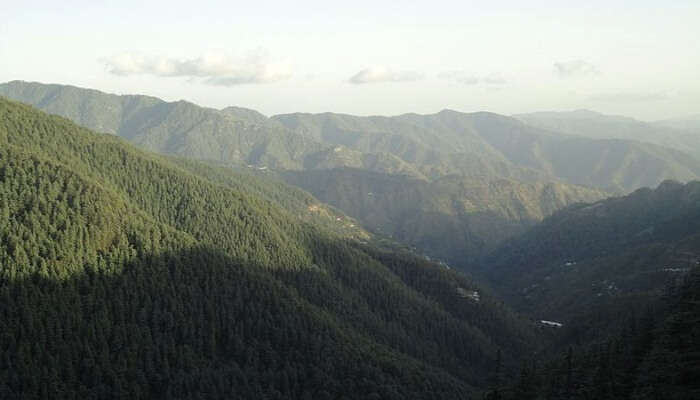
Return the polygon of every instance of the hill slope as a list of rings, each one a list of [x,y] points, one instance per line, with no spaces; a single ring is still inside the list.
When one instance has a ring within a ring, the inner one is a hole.
[[[334,170],[290,171],[281,173],[282,180],[307,190],[320,200],[342,210],[359,221],[370,230],[382,233],[407,244],[417,247],[431,256],[445,260],[454,266],[465,267],[504,240],[525,230],[560,208],[576,202],[591,202],[607,197],[604,193],[588,188],[555,183],[520,183],[508,180],[484,180],[455,176],[447,176],[431,182],[404,176],[382,174],[356,169],[332,169]]]
[[[299,170],[339,167],[361,168],[383,173],[402,174],[431,179],[453,174],[485,179],[511,179],[530,182],[559,180],[569,183],[627,192],[643,186],[653,187],[666,179],[685,181],[700,178],[700,161],[677,149],[698,155],[698,141],[690,134],[657,134],[660,127],[625,118],[604,116],[588,112],[565,114],[542,113],[518,116],[522,120],[491,113],[463,113],[447,110],[431,115],[408,114],[392,117],[361,117],[339,114],[288,114],[268,118],[253,110],[231,107],[221,110],[200,107],[183,101],[168,103],[149,96],[119,96],[68,86],[13,81],[0,85],[0,95],[33,105],[45,111],[64,116],[90,129],[119,135],[146,149],[198,159]],[[559,131],[583,135],[579,137],[563,136]],[[637,141],[647,140],[664,146]]]
[[[5,397],[33,398],[50,392],[54,398],[94,397],[141,398],[263,398],[466,398],[485,385],[484,372],[490,369],[500,348],[511,371],[533,337],[528,328],[498,301],[462,276],[409,254],[398,254],[359,244],[280,208],[275,201],[257,197],[254,192],[271,193],[268,189],[235,190],[236,183],[209,180],[206,166],[186,166],[133,148],[114,136],[94,134],[61,118],[49,116],[17,103],[0,100],[0,259],[4,268],[0,277],[0,393]]]
[[[515,166],[488,143],[482,140],[470,124],[460,120],[462,114],[446,112],[430,117],[407,115],[394,118],[378,117],[366,118],[325,114],[324,130],[339,125],[337,133],[298,134],[283,126],[283,116],[271,119],[253,110],[231,107],[219,111],[200,107],[185,102],[167,103],[148,96],[119,96],[67,86],[30,83],[16,81],[0,85],[0,93],[35,105],[49,112],[65,116],[84,126],[121,136],[143,148],[208,161],[220,167],[248,164],[252,173],[264,168],[263,176],[273,169],[285,177],[288,183],[297,184],[347,213],[362,218],[362,223],[374,229],[412,243],[433,256],[461,264],[478,256],[484,250],[547,215],[555,208],[577,201],[589,201],[599,198],[583,194],[583,189],[565,189],[573,195],[555,196],[556,202],[541,198],[544,204],[535,204],[535,197],[527,192],[524,211],[512,211],[523,204],[515,190],[513,195],[490,195],[482,199],[485,187],[503,185],[491,181],[499,178],[530,182],[553,179],[549,174]],[[398,207],[385,198],[372,203],[372,214],[362,210],[368,206],[356,187],[378,184],[378,176],[382,181],[400,183],[409,187],[399,192],[409,195]],[[328,190],[319,190],[312,180],[326,176],[341,180],[333,183],[339,194],[335,198],[327,196]],[[243,179],[244,174],[227,177],[225,171],[203,171],[201,164],[196,163],[198,171],[222,183]],[[305,207],[298,204],[281,204],[300,213],[332,214],[307,200]],[[324,221],[326,227],[334,226],[345,231],[358,230],[355,222],[335,216],[336,221]],[[461,179],[442,178],[451,171],[463,175],[467,186],[450,182]],[[300,120],[308,122],[308,127],[316,127],[318,116],[308,115]],[[534,182],[532,187],[564,187],[558,184],[547,185]],[[346,167],[355,168],[353,174],[333,170]],[[278,194],[264,194],[258,191],[254,194],[269,198],[279,198]],[[289,171],[312,171],[297,174]],[[429,183],[432,178],[440,182]]]
[[[184,101],[169,103],[150,96],[130,95],[120,96],[69,86],[15,81],[0,85],[0,95],[36,106],[46,112],[66,117],[83,126],[96,131],[118,135],[145,149],[162,153],[178,155],[194,159],[265,165],[288,168],[300,168],[306,154],[322,150],[319,145],[270,122],[263,116],[252,110],[229,108],[221,111],[203,107]]]
[[[683,185],[676,182],[666,181],[655,190],[641,189],[627,196],[605,200],[589,205],[575,205],[558,212],[530,231],[496,249],[482,264],[483,273],[490,278],[495,288],[509,299],[511,304],[539,319],[560,321],[571,327],[573,335],[586,335],[619,323],[628,307],[638,308],[658,298],[666,286],[695,267],[700,259],[700,182],[693,182]]]
[[[565,135],[529,125],[512,118],[490,113],[461,113],[447,110],[431,115],[408,114],[394,117],[360,117],[338,114],[290,114],[269,118],[252,110],[230,107],[220,111],[196,106],[187,102],[168,103],[146,96],[117,96],[66,86],[19,82],[0,85],[0,92],[70,118],[81,124],[117,134],[147,149],[217,162],[222,166],[249,164],[252,173],[264,168],[305,189],[371,228],[419,247],[423,252],[458,265],[467,264],[505,239],[523,230],[560,207],[580,201],[593,201],[603,196],[599,192],[561,184],[570,183],[625,193],[641,186],[653,186],[668,178],[686,181],[700,177],[700,161],[677,150],[636,141],[613,139],[601,140]],[[349,234],[357,224],[336,215],[336,223],[325,221],[328,228],[334,225]],[[306,208],[295,205],[294,209],[307,215],[318,209],[310,204]],[[215,173],[217,182],[232,181],[220,171]],[[380,193],[370,201],[366,193]],[[330,221],[332,213],[323,212]]]
[[[663,297],[642,313],[629,312],[623,316],[622,330],[589,345],[570,347],[552,359],[538,366],[533,363],[525,364],[517,381],[507,385],[494,385],[484,397],[488,399],[500,398],[518,400],[526,398],[593,398],[602,400],[623,399],[643,400],[662,399],[696,399],[700,393],[700,360],[697,356],[700,346],[697,333],[700,316],[700,269],[696,268],[668,289]]]
[[[594,139],[564,135],[524,123],[516,119],[487,112],[467,113],[445,110],[435,114],[427,115],[408,114],[394,117],[357,117],[333,114],[291,114],[272,117],[290,129],[306,137],[332,144],[340,144],[361,151],[371,151],[391,153],[414,165],[426,176],[434,178],[446,174],[458,174],[467,176],[512,178],[523,181],[560,179],[564,182],[614,190],[630,191],[643,186],[655,186],[665,179],[687,181],[700,177],[700,161],[680,151],[652,144],[620,139]]]
[[[375,169],[382,172],[420,174],[391,155],[385,154],[365,154],[355,151],[337,154],[331,145],[324,145],[288,130],[277,122],[253,110],[237,107],[228,107],[222,110],[201,107],[185,101],[167,102],[150,96],[132,95],[121,96],[70,86],[18,81],[0,84],[0,95],[35,106],[46,112],[66,117],[88,129],[118,135],[147,150],[201,160],[288,169],[330,168],[336,166],[348,166]]]

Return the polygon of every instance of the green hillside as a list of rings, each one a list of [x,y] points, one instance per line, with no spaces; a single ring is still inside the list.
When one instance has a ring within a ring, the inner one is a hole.
[[[595,139],[571,136],[524,123],[517,119],[487,112],[467,113],[445,110],[435,114],[425,115],[409,114],[393,117],[357,117],[334,114],[291,114],[272,117],[288,128],[311,139],[342,145],[359,150],[391,153],[416,166],[426,176],[433,178],[448,174],[496,178],[508,178],[524,181],[543,180],[547,181],[560,180],[564,182],[626,192],[645,186],[654,187],[667,178],[686,181],[700,177],[700,161],[681,151],[648,143],[619,139]]]
[[[700,346],[698,339],[700,256],[700,181],[683,184],[667,181],[654,190],[641,189],[627,196],[604,200],[588,205],[574,205],[557,212],[529,231],[505,243],[482,260],[481,271],[507,303],[539,322],[547,338],[545,346],[523,362],[517,379],[493,379],[485,397],[491,399],[692,399],[698,396],[697,376]]]
[[[604,196],[602,192],[578,186],[450,176],[429,180],[424,177],[375,173],[362,169],[272,171],[156,155],[132,147],[114,135],[98,134],[25,105],[0,98],[0,398],[349,398],[455,398],[527,398],[656,398],[663,392],[690,399],[694,393],[697,262],[700,258],[700,183],[665,182],[656,189],[640,189],[629,195],[588,204],[571,204]],[[489,281],[495,296],[465,276],[398,247],[379,247],[379,238],[361,229],[361,223],[413,245],[447,251],[456,247],[455,260],[496,249],[468,264]],[[324,205],[306,192],[283,185],[276,177],[298,184],[335,207]],[[534,329],[541,319],[562,322],[563,328]],[[527,316],[531,323],[511,312],[500,296]],[[247,110],[230,111],[254,118]],[[353,210],[350,218],[338,209]]]
[[[616,333],[590,344],[582,345],[573,345],[548,361],[539,364],[532,362],[524,363],[519,378],[512,382],[497,381],[485,395],[486,399],[581,399],[592,398],[602,400],[625,399],[641,400],[664,399],[695,399],[700,395],[699,376],[700,367],[698,331],[700,320],[700,269],[696,268],[665,291],[664,296],[642,313],[629,312],[621,316],[621,329]]]
[[[451,174],[456,174],[474,177],[510,178],[528,181],[543,179],[553,179],[552,175],[515,165],[468,126],[452,124],[441,117],[451,112],[444,111],[439,114],[422,116],[414,114],[391,117],[360,117],[348,115],[328,113],[320,114],[291,114],[274,116],[273,119],[293,131],[306,137],[326,144],[342,146],[365,153],[384,153],[391,154],[410,164],[424,176],[432,179]]]
[[[49,85],[30,82],[14,81],[0,85],[0,95],[29,104],[49,113],[63,116],[89,129],[121,136],[143,149],[200,160],[261,167],[291,169],[332,168],[336,166],[347,166],[367,168],[383,172],[421,174],[416,169],[390,154],[366,154],[352,150],[341,153],[334,151],[335,146],[321,143],[290,131],[277,122],[253,110],[237,107],[228,107],[222,110],[201,107],[185,101],[167,102],[153,97],[137,95],[118,96],[93,90],[61,85]]]
[[[203,108],[187,102],[168,103],[147,96],[117,96],[73,87],[14,81],[0,86],[0,93],[33,104],[44,110],[65,116],[82,125],[121,136],[142,148],[207,161],[216,167],[207,170],[202,164],[170,160],[200,176],[243,192],[258,185],[250,194],[273,202],[340,235],[368,240],[361,226],[416,247],[418,251],[463,268],[505,240],[559,209],[573,203],[595,201],[605,196],[599,190],[623,193],[645,186],[654,186],[668,177],[684,182],[700,177],[700,161],[681,151],[644,142],[619,139],[596,139],[567,135],[493,113],[463,113],[447,110],[431,115],[406,114],[394,117],[361,117],[339,114],[289,114],[269,118],[253,110],[234,107],[218,110]],[[356,220],[297,194],[281,194],[257,184],[234,185],[248,176],[278,177],[305,190]],[[582,112],[582,118],[605,121],[618,119]],[[297,198],[293,204],[280,202],[280,197]],[[629,125],[628,118],[617,122]],[[573,184],[603,189],[587,189]]]
[[[654,187],[667,178],[686,182],[700,177],[700,160],[688,154],[698,155],[697,141],[692,134],[674,130],[672,135],[666,128],[625,118],[605,116],[589,112],[528,114],[513,118],[488,112],[464,113],[448,110],[429,115],[407,114],[391,117],[363,117],[341,114],[287,114],[268,118],[253,110],[235,107],[218,110],[202,107],[183,101],[170,103],[148,96],[119,96],[68,86],[14,81],[0,85],[0,95],[36,106],[44,111],[66,117],[87,128],[118,135],[145,149],[196,159],[295,170],[322,169],[345,167],[359,168],[382,173],[410,175],[421,179],[434,179],[453,174],[483,179],[511,179],[524,182],[557,181],[628,193],[640,187]]]
[[[221,111],[203,107],[184,101],[169,103],[153,97],[136,95],[119,96],[77,87],[15,81],[0,85],[0,95],[33,105],[49,113],[63,116],[91,130],[118,135],[147,150],[202,160],[223,161],[235,163],[257,164],[287,168],[300,168],[306,154],[322,150],[319,145],[272,123],[260,123],[268,120],[252,110],[230,108]]]
[[[341,233],[362,237],[360,225],[404,241],[435,257],[462,266],[502,240],[522,230],[560,207],[574,202],[596,200],[602,196],[594,190],[539,183],[553,179],[550,174],[515,166],[481,138],[478,130],[462,114],[447,111],[431,116],[406,115],[394,118],[378,117],[367,118],[332,114],[279,116],[271,119],[253,110],[229,107],[220,111],[199,107],[187,102],[168,103],[146,96],[119,96],[67,86],[14,81],[0,86],[0,93],[66,117],[82,125],[121,136],[142,148],[204,160],[216,167],[207,169],[200,163],[188,163],[181,159],[172,161],[194,173],[227,185],[244,179],[247,184],[234,186],[237,191],[259,185],[244,176],[280,176],[288,183],[297,185],[360,221],[348,219],[298,194],[287,197],[302,200],[295,203],[280,203],[280,194],[257,190],[254,195],[278,202],[282,207],[300,214],[316,215],[315,222]],[[319,123],[329,132],[310,133],[297,127],[283,127],[297,117],[306,128],[320,130]],[[379,193],[373,202],[366,202],[367,192]],[[518,185],[514,181],[533,182],[529,185]],[[554,188],[550,197],[543,188]],[[342,168],[353,168],[352,174]],[[461,177],[448,177],[449,172]],[[510,184],[514,189],[501,189]]]
[[[224,186],[232,190],[245,193],[272,203],[305,222],[309,222],[341,237],[365,241],[373,239],[372,235],[364,229],[360,223],[342,212],[319,201],[307,192],[294,186],[284,184],[281,180],[277,179],[266,170],[260,171],[256,169],[241,167],[232,167],[228,164],[220,163],[208,163],[170,156],[167,160],[191,173],[210,181]]]
[[[369,247],[315,223],[312,218],[279,208],[279,204],[300,204],[298,191],[272,190],[268,181],[249,189],[244,177],[239,181],[188,161],[174,161],[135,149],[113,136],[95,134],[58,117],[49,116],[19,104],[0,99],[0,258],[3,267],[0,279],[0,393],[5,398],[265,398],[468,398],[482,387],[500,349],[510,372],[534,338],[529,326],[513,315],[501,302],[463,276],[409,254],[393,253]],[[264,198],[275,193],[282,199]]]
[[[332,169],[334,170],[290,171],[281,173],[282,180],[307,190],[320,200],[342,210],[359,221],[369,229],[389,236],[399,241],[418,248],[433,257],[445,260],[451,265],[463,268],[509,237],[521,233],[558,209],[577,202],[591,202],[607,197],[603,192],[583,187],[554,183],[520,183],[508,180],[489,180],[452,176],[444,177],[431,182],[410,177],[375,173],[357,169]]]
[[[642,311],[645,305],[658,299],[668,285],[681,278],[697,265],[700,255],[700,183],[694,182],[683,185],[676,182],[666,181],[655,190],[641,189],[627,196],[605,200],[589,205],[572,206],[556,213],[528,232],[505,243],[483,261],[482,270],[500,294],[504,295],[512,305],[535,318],[563,322],[574,339],[594,336],[623,320],[622,316],[632,308]]]

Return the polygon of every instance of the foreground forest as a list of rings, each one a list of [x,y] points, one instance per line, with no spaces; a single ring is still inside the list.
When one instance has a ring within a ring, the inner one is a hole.
[[[114,136],[97,134],[19,104],[0,99],[0,264],[0,392],[4,398],[470,398],[488,385],[484,373],[492,368],[499,353],[511,374],[535,338],[532,327],[466,277],[413,255],[382,250],[286,210],[270,199],[276,197],[298,205],[286,190],[263,185],[247,192],[234,190],[230,183],[202,178],[213,171],[138,151]],[[253,194],[266,192],[269,200]]]
[[[662,299],[640,313],[628,313],[621,317],[621,329],[615,334],[583,346],[570,345],[568,349],[539,363],[532,360],[523,362],[519,376],[515,381],[505,382],[496,375],[491,388],[484,397],[488,399],[523,399],[527,400],[544,399],[582,399],[687,400],[698,399],[700,395],[700,271],[696,268],[683,280],[669,288]]]
[[[693,399],[698,397],[700,294],[698,269],[700,184],[670,182],[621,197],[554,210],[530,209],[546,219],[472,262],[475,278],[429,261],[406,246],[365,231],[356,220],[302,192],[274,180],[216,165],[146,153],[115,136],[92,132],[69,121],[8,100],[0,101],[0,399],[133,398],[226,399]],[[541,186],[531,195],[557,201],[557,190]],[[508,183],[488,196],[512,193]],[[541,320],[557,321],[558,327],[546,326]],[[499,212],[517,212],[517,206]]]
[[[543,329],[551,334],[540,356],[524,360],[518,380],[493,387],[489,396],[517,399],[694,399],[700,396],[697,373],[700,369],[700,301],[700,182],[682,183],[667,181],[655,189],[641,189],[627,196],[603,200],[593,204],[572,206],[556,213],[528,232],[505,243],[483,260],[481,273],[510,306],[534,319],[554,322],[559,325],[543,324]]]

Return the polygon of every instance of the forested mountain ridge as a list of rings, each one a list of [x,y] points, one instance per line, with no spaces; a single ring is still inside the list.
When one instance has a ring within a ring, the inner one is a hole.
[[[700,177],[700,161],[681,151],[652,144],[620,139],[593,139],[581,136],[572,136],[526,124],[518,119],[487,112],[464,113],[448,110],[426,115],[408,114],[392,117],[357,117],[338,114],[291,114],[271,117],[296,132],[313,139],[348,146],[362,151],[369,149],[390,153],[417,165],[426,176],[433,177],[448,174],[510,178],[523,181],[540,180],[560,180],[564,182],[626,192],[645,186],[655,186],[665,179],[686,181]],[[498,165],[505,165],[510,168],[502,169]],[[470,159],[471,165],[463,164]]]
[[[445,260],[451,265],[464,268],[509,237],[519,234],[562,207],[578,202],[592,202],[607,197],[605,193],[590,188],[554,183],[522,183],[509,180],[483,180],[457,176],[447,176],[431,181],[346,168],[342,169],[303,171],[286,171],[278,173],[284,181],[307,190],[320,200],[344,211],[364,224],[368,229],[388,235],[399,241],[416,247],[433,257]]]
[[[504,381],[513,379],[518,363],[542,347],[536,334],[498,299],[464,276],[409,253],[377,248],[361,229],[350,229],[347,217],[298,190],[278,186],[277,182],[193,161],[159,156],[135,149],[114,136],[93,133],[59,117],[45,115],[27,106],[0,99],[0,396],[4,398],[299,398],[480,398],[479,391],[492,386],[494,374]],[[519,399],[564,396],[652,399],[669,392],[692,399],[695,366],[693,329],[697,320],[695,266],[700,252],[700,183],[665,182],[655,190],[641,189],[627,196],[563,208],[530,231],[505,243],[485,259],[483,272],[497,290],[534,319],[560,320],[565,326],[549,339],[553,351],[572,343],[586,343],[620,329],[620,340],[613,336],[608,347],[577,347],[571,358],[573,386],[566,385],[567,364],[548,364],[539,369],[526,364],[514,389],[502,391]],[[487,187],[459,176],[423,183],[465,190],[433,205],[458,208],[455,198],[475,202],[506,196],[492,211],[520,218],[547,212],[541,205],[566,200],[569,189],[496,180]],[[628,328],[626,316],[658,301],[667,285],[672,287],[685,277],[689,280],[669,295],[670,305],[654,315],[659,328]],[[616,376],[614,368],[631,360],[635,369]]]
[[[556,132],[598,139],[623,139],[651,143],[679,150],[696,157],[700,157],[700,125],[697,118],[692,118],[651,122],[645,122],[627,117],[602,114],[587,110],[578,110],[569,112],[538,112],[514,116],[528,124]]]
[[[253,110],[232,107],[222,110],[207,109],[184,101],[170,103],[148,96],[118,96],[67,86],[14,81],[0,85],[0,95],[31,104],[45,111],[64,116],[90,129],[117,134],[149,150],[206,160],[248,164],[293,170],[344,167],[361,168],[383,173],[403,174],[430,179],[452,174],[484,179],[512,179],[526,182],[555,180],[605,189],[626,192],[645,186],[655,186],[665,179],[687,181],[700,177],[700,161],[678,150],[633,140],[602,138],[594,139],[564,135],[559,132],[524,123],[518,119],[487,112],[465,113],[448,110],[429,115],[407,114],[391,117],[362,117],[340,114],[286,114],[268,118]],[[682,149],[696,154],[695,142],[690,141]]]
[[[555,213],[527,232],[504,243],[481,262],[483,276],[488,277],[495,291],[503,296],[507,302],[533,319],[542,322],[542,329],[550,333],[547,343],[540,354],[524,361],[518,378],[505,383],[496,379],[484,397],[488,399],[645,399],[694,399],[699,392],[697,381],[699,342],[697,332],[700,309],[698,301],[700,274],[700,182],[680,183],[666,180],[656,189],[640,189],[626,196],[607,199],[591,204],[573,205]]]
[[[509,299],[509,303],[536,318],[559,321],[571,327],[573,336],[580,339],[617,323],[630,308],[644,309],[644,305],[656,301],[667,286],[696,267],[700,258],[700,182],[691,182],[685,185],[667,180],[654,190],[640,189],[627,196],[603,200],[589,205],[575,205],[557,212],[526,233],[503,244],[482,261],[482,271],[490,280],[497,291]]]
[[[112,136],[95,134],[58,117],[48,116],[26,106],[0,99],[0,191],[2,275],[0,282],[0,391],[4,398],[41,398],[50,394],[55,398],[196,398],[203,395],[208,398],[468,398],[485,385],[485,372],[491,369],[499,349],[509,370],[533,340],[531,330],[497,300],[461,275],[407,253],[397,254],[348,240],[253,193],[274,193],[268,189],[234,190],[237,184],[189,161],[178,162],[137,150]]]
[[[0,92],[54,113],[61,114],[81,124],[117,134],[147,149],[218,163],[221,167],[248,165],[253,173],[275,175],[310,192],[323,201],[330,203],[372,229],[417,246],[423,252],[457,265],[465,264],[559,208],[575,202],[595,201],[605,195],[595,190],[563,185],[567,182],[619,192],[627,192],[642,186],[654,186],[668,177],[687,182],[700,176],[700,161],[680,151],[637,141],[614,139],[596,139],[567,135],[526,124],[514,118],[491,113],[464,113],[448,110],[429,115],[407,114],[394,117],[360,117],[333,113],[280,115],[269,118],[253,110],[231,107],[221,110],[203,108],[187,102],[168,103],[146,96],[116,96],[68,86],[15,82],[0,85]],[[358,224],[341,218],[341,230],[354,230]]]
[[[238,192],[246,193],[255,197],[272,203],[293,215],[336,234],[343,238],[350,238],[365,241],[372,239],[372,234],[365,230],[359,222],[340,211],[319,201],[307,192],[294,186],[284,184],[282,181],[263,171],[243,167],[233,168],[227,164],[196,161],[178,157],[167,157],[168,161],[182,168],[188,172],[212,182],[217,183]]]
[[[33,83],[14,81],[0,85],[0,95],[36,106],[44,111],[66,117],[83,126],[96,131],[118,135],[145,149],[166,154],[173,154],[195,159],[266,165],[287,168],[300,168],[306,154],[322,150],[321,146],[270,122],[263,116],[252,110],[237,108],[218,110],[201,107],[185,101],[167,102],[150,96],[132,95],[121,96],[70,86]]]
[[[113,95],[94,90],[62,85],[43,84],[31,82],[14,81],[0,85],[0,95],[33,105],[47,112],[66,117],[88,129],[118,135],[147,150],[202,160],[260,167],[291,169],[331,168],[337,166],[350,166],[374,169],[385,172],[420,174],[389,154],[364,154],[348,149],[341,154],[334,150],[335,146],[320,143],[297,134],[256,111],[238,107],[229,107],[219,110],[199,106],[185,101],[167,102],[150,96],[134,95]]]
[[[360,146],[344,131],[334,139],[295,133],[276,118],[268,118],[253,110],[229,107],[220,111],[199,107],[187,102],[168,103],[148,96],[119,96],[67,86],[14,81],[0,86],[0,93],[37,106],[51,113],[62,115],[84,126],[121,136],[142,148],[199,159],[204,159],[220,168],[247,166],[250,173],[258,176],[279,175],[289,183],[297,184],[345,212],[359,218],[360,222],[378,232],[406,240],[432,256],[462,265],[497,243],[551,213],[551,206],[558,207],[577,201],[591,201],[599,198],[595,191],[558,184],[547,185],[536,182],[553,178],[532,169],[516,167],[502,156],[487,156],[481,153],[492,147],[475,136],[469,140],[463,139],[458,127],[452,130],[452,136],[441,138],[442,132],[454,124],[439,118],[432,122],[419,123],[421,116],[402,116],[400,122],[384,117],[368,118],[341,116],[345,124],[355,127],[364,144]],[[486,201],[477,200],[485,188],[502,186],[496,179],[534,182],[520,187],[556,187],[572,195],[556,196],[554,201],[531,195],[529,190],[512,189],[510,195],[486,196]],[[381,181],[391,183],[388,187],[397,188],[397,184],[409,185],[401,194],[420,194],[419,198],[404,198],[397,205],[383,199],[369,203],[361,201],[367,192],[385,193],[372,188],[361,194],[356,188]],[[358,223],[338,215],[339,221],[316,221],[362,237]],[[332,183],[337,190],[337,198],[325,196],[328,190],[319,191],[315,179],[331,183],[323,177],[341,179]],[[226,171],[207,170],[207,176],[229,183],[242,179],[244,174],[230,172],[238,178],[226,177]],[[331,215],[315,205],[308,204],[305,210],[297,203],[283,205],[295,209],[297,213]],[[447,152],[456,141],[468,155]],[[454,180],[473,182],[467,185],[474,193],[460,189]],[[431,215],[439,217],[443,224],[424,223]],[[408,236],[401,233],[415,224],[422,224],[422,228],[413,230]],[[465,178],[444,177],[447,172],[457,172]],[[443,143],[440,151],[432,150],[433,142]],[[329,127],[338,117],[329,113]],[[381,131],[393,129],[390,139]],[[252,185],[238,185],[238,190],[246,190]],[[375,208],[369,213],[362,211],[370,205]],[[201,163],[193,163],[199,171],[203,172]],[[352,174],[342,171],[349,167],[354,169]],[[456,113],[445,111],[446,117]],[[317,117],[309,115],[311,123]],[[541,200],[543,204],[532,203]]]

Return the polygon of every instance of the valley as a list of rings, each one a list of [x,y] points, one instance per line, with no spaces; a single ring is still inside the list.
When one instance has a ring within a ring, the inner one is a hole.
[[[650,398],[675,364],[692,374],[697,361],[681,354],[696,345],[693,338],[675,340],[697,317],[696,291],[700,259],[699,162],[684,144],[608,136],[595,124],[595,138],[567,115],[541,114],[511,117],[488,113],[409,114],[393,117],[293,114],[269,117],[245,108],[206,109],[187,102],[169,103],[147,96],[118,96],[67,86],[14,82],[0,85],[0,108],[0,244],[2,315],[0,391],[7,398],[63,393],[58,398],[123,396],[156,398],[191,397],[203,392],[220,399],[233,392],[245,398],[513,398],[617,398]],[[666,390],[682,396],[698,389],[684,381],[668,381]],[[599,376],[614,365],[624,375]]]

